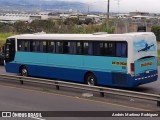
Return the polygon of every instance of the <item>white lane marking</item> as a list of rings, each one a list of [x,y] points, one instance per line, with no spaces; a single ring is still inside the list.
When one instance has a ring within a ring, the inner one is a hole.
[[[46,119],[34,117],[30,117],[30,118],[38,120],[46,120]]]

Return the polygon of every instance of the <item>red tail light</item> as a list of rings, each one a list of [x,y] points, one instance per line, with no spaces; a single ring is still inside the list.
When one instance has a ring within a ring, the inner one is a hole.
[[[134,63],[131,63],[131,67],[130,65],[131,69],[131,72],[134,72],[135,68],[134,70]]]

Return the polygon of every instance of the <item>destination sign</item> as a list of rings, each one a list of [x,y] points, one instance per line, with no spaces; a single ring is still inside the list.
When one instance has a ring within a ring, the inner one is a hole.
[[[122,62],[112,61],[112,65],[123,66],[127,66],[127,62]]]
[[[142,67],[149,66],[153,64],[152,62],[147,62],[140,65]]]

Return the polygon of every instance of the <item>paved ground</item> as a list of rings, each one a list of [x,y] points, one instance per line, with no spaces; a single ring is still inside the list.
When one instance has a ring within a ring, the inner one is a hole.
[[[12,87],[0,85],[0,111],[144,111],[146,110],[142,109],[131,107],[124,106],[116,104],[101,102],[75,97],[68,96],[66,95],[62,95],[51,93],[37,91],[33,90],[29,90],[21,88]],[[89,120],[93,120],[93,118],[84,118],[79,117],[73,118],[68,118],[64,117],[60,119],[71,120],[82,120],[80,119]],[[53,118],[43,118],[39,120],[53,120]],[[104,118],[94,118],[96,120],[104,120]],[[12,118],[13,120],[17,120],[17,118]],[[61,118],[56,118],[57,120]],[[115,119],[117,118],[112,118]]]

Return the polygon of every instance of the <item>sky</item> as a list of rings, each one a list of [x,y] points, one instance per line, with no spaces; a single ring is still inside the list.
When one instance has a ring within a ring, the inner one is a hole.
[[[146,12],[156,13],[160,13],[160,0],[116,0],[110,0],[110,11],[113,12],[133,12],[137,11]],[[62,0],[65,1],[76,1],[83,2],[88,4],[90,12],[91,11],[96,10],[105,12],[106,10],[107,12],[107,0]],[[119,1],[119,5],[118,2],[118,1]]]

